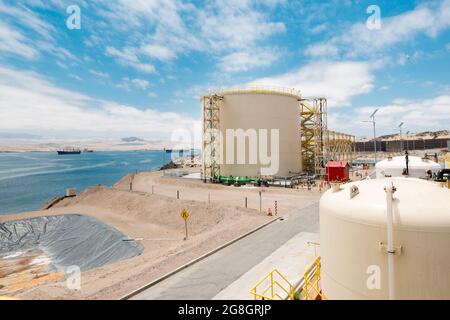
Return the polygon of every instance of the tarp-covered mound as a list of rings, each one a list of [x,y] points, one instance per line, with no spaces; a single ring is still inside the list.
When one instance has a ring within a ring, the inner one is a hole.
[[[83,271],[102,266],[115,262],[131,258],[141,254],[144,249],[142,245],[132,241],[119,231],[107,225],[92,217],[75,214],[69,215],[40,217],[0,223],[0,255],[36,249],[40,249],[51,259],[53,268],[65,268],[69,266],[78,266]]]

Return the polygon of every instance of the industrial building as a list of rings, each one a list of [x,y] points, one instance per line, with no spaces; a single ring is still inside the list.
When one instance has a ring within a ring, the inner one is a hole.
[[[328,160],[351,161],[354,152],[355,140],[354,136],[327,130],[327,102],[325,98],[304,99],[298,90],[269,87],[246,87],[220,90],[206,94],[201,97],[202,117],[202,176],[203,180],[216,182],[233,177],[240,177],[245,180],[284,177],[293,177],[306,172],[321,176],[325,176],[325,166]]]

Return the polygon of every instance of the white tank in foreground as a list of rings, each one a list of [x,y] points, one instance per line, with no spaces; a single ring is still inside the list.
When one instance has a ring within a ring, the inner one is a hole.
[[[386,193],[384,188],[388,179],[375,179],[346,184],[337,193],[329,190],[323,195],[320,201],[320,248],[322,260],[322,288],[328,299],[389,299],[388,274],[388,254],[386,250],[387,234]],[[396,191],[393,196],[394,238],[393,242],[396,252],[394,256],[395,299],[450,299],[450,190],[437,187],[434,183],[412,178],[391,178]],[[351,198],[351,186],[357,186],[359,193]],[[376,283],[380,280],[378,290]]]
[[[405,156],[398,156],[381,161],[376,164],[376,177],[379,179],[387,177],[402,177],[404,169],[406,168],[406,160]],[[419,157],[413,156],[409,156],[409,177],[423,178],[424,179],[428,177],[427,171],[431,171],[433,173],[437,173],[441,168],[439,164],[431,160],[427,159],[423,159]]]

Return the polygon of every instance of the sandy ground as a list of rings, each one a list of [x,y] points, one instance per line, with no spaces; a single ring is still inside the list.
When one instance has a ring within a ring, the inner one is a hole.
[[[163,177],[163,172],[139,173],[133,180],[133,191],[129,191],[130,176],[125,177],[112,188],[100,187],[90,188],[75,198],[64,200],[49,210],[24,213],[10,216],[0,216],[0,221],[13,220],[36,216],[75,213],[90,215],[116,228],[125,234],[140,241],[145,247],[144,253],[137,257],[82,273],[82,286],[80,291],[72,291],[67,288],[65,281],[41,283],[33,288],[18,289],[7,294],[26,299],[116,299],[171,271],[197,257],[272,219],[265,212],[259,213],[259,188],[231,187],[219,185],[205,184],[200,181]],[[274,202],[278,200],[278,215],[287,215],[291,209],[305,207],[317,201],[321,194],[316,190],[298,189],[264,188],[262,199],[263,212],[270,207],[274,213]],[[180,216],[180,211],[185,208],[190,212],[189,225],[189,239],[184,241],[184,222]],[[245,197],[248,197],[248,209],[244,209]],[[176,199],[178,189],[182,199]],[[207,203],[209,193],[211,202]]]
[[[320,193],[317,187],[310,190],[303,188],[295,189],[275,187],[263,188],[242,186],[242,187],[227,186],[219,184],[206,184],[201,181],[197,180],[164,176],[162,172],[152,172],[140,173],[134,177],[132,187],[134,191],[142,192],[176,198],[179,190],[180,199],[197,201],[215,204],[219,204],[230,205],[245,208],[245,198],[247,198],[247,208],[259,211],[260,207],[260,202],[259,191],[262,191],[261,206],[263,212],[267,213],[269,207],[274,214],[275,209],[275,201],[277,201],[277,211],[279,215],[287,214],[295,208],[301,208],[318,201]],[[130,186],[130,176],[127,176],[115,185],[116,189],[129,190]],[[190,171],[195,171],[199,169],[190,169]]]

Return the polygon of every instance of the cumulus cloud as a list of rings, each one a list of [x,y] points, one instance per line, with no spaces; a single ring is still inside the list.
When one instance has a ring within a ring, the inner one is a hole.
[[[135,78],[137,79],[131,79],[127,77],[125,77],[120,84],[116,85],[116,87],[129,91],[134,88],[135,89],[143,90],[147,89],[150,85],[150,84],[147,80],[141,79]]]
[[[244,51],[234,52],[230,54],[223,56],[220,60],[218,64],[219,68],[224,71],[231,73],[245,71],[258,67],[270,66],[279,56],[277,53],[271,50],[258,50],[253,52],[248,51]]]
[[[140,109],[133,106],[120,104],[110,101],[100,100],[75,92],[59,88],[37,74],[32,72],[27,72],[0,66],[0,117],[2,121],[2,130],[11,131],[32,132],[36,134],[52,134],[73,137],[82,136],[97,137],[101,136],[116,137],[134,135],[157,139],[169,139],[174,130],[192,130],[200,127],[199,121],[189,116],[173,112],[162,112],[152,108]]]
[[[141,62],[134,48],[127,47],[121,50],[113,47],[106,47],[106,54],[113,57],[117,58],[117,61],[123,65],[132,67],[133,68],[144,73],[155,73],[156,69],[153,65],[149,63],[145,63]]]
[[[79,60],[71,53],[57,44],[57,29],[51,24],[40,17],[38,13],[32,11],[25,5],[19,2],[12,6],[5,3],[4,1],[0,0],[0,13],[1,17],[0,26],[0,51],[29,60],[34,60],[43,57],[42,53],[48,53],[62,60],[70,59],[75,61]],[[41,6],[40,1],[32,1],[25,4],[32,6]]]
[[[345,62],[317,62],[311,63],[294,71],[272,77],[263,78],[252,81],[249,85],[273,85],[300,90],[305,97],[327,97],[330,107],[343,106],[347,106],[351,104],[352,97],[371,92],[374,86],[374,77],[371,72],[373,66],[367,62],[361,62],[347,61]]]
[[[27,38],[19,31],[0,21],[0,51],[5,52],[11,54],[16,54],[24,58],[29,59],[35,59],[39,54],[37,50],[32,46],[27,43]]]
[[[435,130],[444,129],[448,129],[448,124],[450,121],[450,95],[443,95],[432,98],[416,100],[401,99],[397,99],[390,104],[376,107],[380,109],[377,115],[377,126],[388,131],[392,131],[399,123],[404,122],[406,130],[430,130],[430,128]],[[359,107],[356,111],[357,117],[365,120],[374,110],[374,106]]]
[[[367,27],[365,22],[356,23],[340,35],[336,36],[325,42],[313,44],[307,48],[306,52],[312,56],[319,56],[328,54],[335,55],[339,52],[341,54],[348,57],[365,56],[372,56],[389,50],[392,46],[403,42],[410,41],[421,35],[425,35],[432,38],[436,37],[439,33],[450,27],[450,0],[427,2],[418,5],[415,9],[395,16],[387,17],[383,17],[383,10],[381,13],[381,28],[372,30]]]
[[[156,60],[165,62],[175,59],[179,56],[191,52],[200,52],[205,53],[216,59],[220,70],[227,72],[244,71],[260,67],[268,66],[274,59],[257,59],[253,61],[242,56],[252,51],[263,50],[264,41],[273,35],[284,32],[286,28],[282,22],[272,21],[269,14],[261,10],[261,6],[272,9],[285,1],[272,0],[268,1],[257,1],[217,0],[209,1],[200,6],[193,2],[183,2],[176,0],[132,1],[125,0],[118,1],[100,1],[104,6],[96,8],[100,15],[113,21],[107,26],[112,26],[116,32],[131,34],[127,39],[127,43],[122,47],[106,47],[106,53],[116,58],[120,63],[131,66],[140,71],[154,72],[155,69],[151,61]],[[240,61],[236,67],[222,63],[234,56],[240,56]]]

